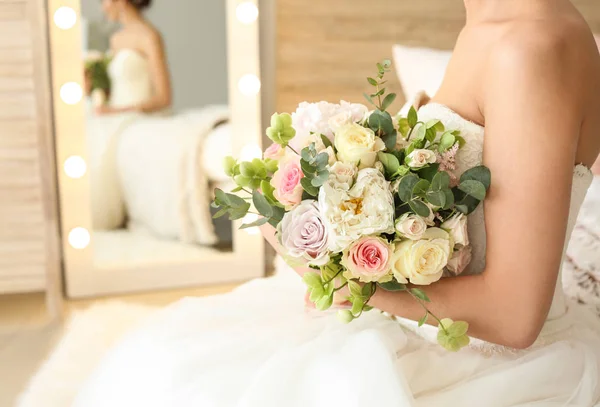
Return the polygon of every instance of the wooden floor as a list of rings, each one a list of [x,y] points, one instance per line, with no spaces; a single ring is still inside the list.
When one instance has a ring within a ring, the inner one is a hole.
[[[14,406],[15,400],[59,338],[61,333],[62,323],[49,321],[45,309],[43,294],[0,295],[0,407],[9,407]],[[89,300],[67,301],[64,308],[66,321],[73,311],[82,310],[94,304],[115,300],[155,306],[165,306],[186,296],[204,296],[228,292],[236,286],[230,285],[174,291],[157,292],[146,294],[132,295]]]

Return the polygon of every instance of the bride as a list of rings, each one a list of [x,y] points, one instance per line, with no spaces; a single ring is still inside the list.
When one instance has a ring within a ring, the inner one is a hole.
[[[473,245],[472,275],[446,279],[427,288],[437,314],[470,322],[474,343],[456,354],[446,352],[431,339],[437,329],[413,330],[422,312],[404,293],[377,292],[370,305],[398,317],[393,319],[373,310],[349,325],[340,324],[334,315],[304,309],[304,286],[293,272],[251,282],[229,294],[214,297],[185,299],[158,313],[149,321],[129,335],[104,358],[78,395],[75,406],[236,406],[240,407],[321,406],[393,407],[408,406],[600,406],[600,321],[588,310],[566,299],[560,283],[561,260],[579,210],[593,177],[590,169],[600,150],[600,59],[590,30],[569,0],[465,0],[468,21],[460,36],[440,92],[419,110],[420,119],[441,118],[446,128],[459,129],[467,140],[467,147],[459,153],[457,173],[483,162],[495,177],[484,209],[472,213],[468,227]],[[265,229],[265,237],[277,247],[272,230]]]

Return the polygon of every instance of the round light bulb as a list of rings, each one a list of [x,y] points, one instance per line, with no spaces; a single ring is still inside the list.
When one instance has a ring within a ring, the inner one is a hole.
[[[258,220],[259,218],[258,214],[252,213],[248,213],[243,219],[243,224],[249,224],[254,222]],[[250,235],[256,235],[260,233],[260,229],[257,227],[250,227],[243,230]]]
[[[250,24],[257,20],[259,12],[257,7],[254,3],[249,1],[246,1],[239,4],[236,9],[236,16],[239,21],[244,24]]]
[[[81,100],[83,96],[83,92],[81,86],[77,83],[73,82],[69,82],[62,85],[60,89],[60,96],[63,101],[67,104],[72,105],[76,104]]]
[[[245,146],[241,149],[240,156],[240,160],[243,161],[251,161],[256,158],[262,158],[263,153],[259,146],[256,144],[249,144]]]
[[[87,166],[85,160],[79,156],[70,156],[65,160],[63,168],[66,174],[71,178],[77,179],[82,177],[86,174]]]
[[[90,241],[90,235],[87,229],[80,227],[76,227],[70,231],[68,236],[68,240],[71,246],[76,249],[84,249],[89,245]]]
[[[76,25],[77,19],[77,15],[74,9],[70,7],[63,6],[57,9],[54,14],[54,21],[57,27],[62,28],[60,29],[66,30],[71,28]]]
[[[238,84],[238,88],[243,95],[250,96],[254,96],[259,92],[261,87],[261,83],[259,79],[256,75],[252,74],[246,74],[239,79]]]

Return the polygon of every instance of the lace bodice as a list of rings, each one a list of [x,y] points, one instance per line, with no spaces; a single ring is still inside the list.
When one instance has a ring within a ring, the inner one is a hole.
[[[114,107],[131,107],[145,102],[153,96],[153,88],[149,63],[146,57],[141,54],[138,51],[131,49],[118,50],[108,68],[111,81],[111,91],[110,104]]]
[[[457,156],[457,170],[455,175],[459,176],[466,170],[482,163],[483,153],[484,127],[465,119],[444,105],[433,103],[429,103],[419,108],[419,118],[424,121],[435,119],[441,120],[448,130],[459,130],[466,141],[466,145],[460,150]],[[485,267],[486,235],[483,205],[470,215],[468,225],[470,240],[472,247],[472,260],[466,272],[473,274],[482,272]],[[591,171],[582,165],[577,165],[574,169],[571,196],[571,203],[569,215],[566,242],[569,242],[580,209],[593,178]],[[567,312],[566,302],[560,275],[547,321],[557,320]],[[563,253],[563,259],[566,249],[566,244]]]

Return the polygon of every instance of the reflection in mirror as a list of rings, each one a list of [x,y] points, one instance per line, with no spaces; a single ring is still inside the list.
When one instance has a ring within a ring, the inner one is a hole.
[[[232,244],[232,224],[223,218],[212,220],[210,202],[214,188],[231,189],[222,171],[222,158],[231,154],[227,80],[226,21],[225,2],[201,2],[194,0],[153,3],[149,0],[82,0],[82,6],[86,116],[86,138],[88,150],[88,169],[90,178],[95,268],[105,268],[200,260],[210,251],[230,251]]]

